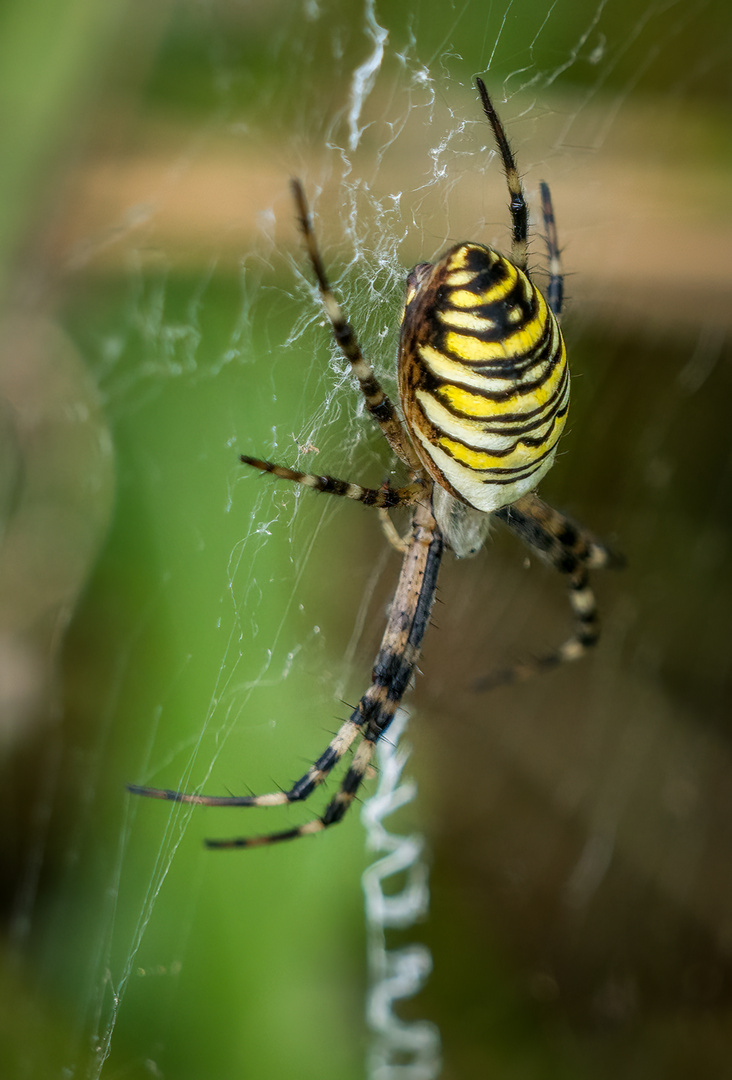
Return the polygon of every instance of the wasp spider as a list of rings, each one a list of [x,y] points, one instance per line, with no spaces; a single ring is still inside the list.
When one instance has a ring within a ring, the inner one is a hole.
[[[482,80],[476,85],[503,164],[510,197],[512,240],[510,257],[475,242],[456,244],[437,263],[417,265],[408,276],[398,353],[399,414],[381,387],[329,285],[312,228],[301,183],[292,183],[299,224],[332,332],[359,385],[366,406],[411,477],[406,487],[367,488],[328,476],[316,476],[243,455],[240,461],[264,473],[379,508],[389,535],[403,553],[401,572],[369,688],[322,754],[290,789],[261,795],[208,796],[130,785],[135,794],[200,805],[273,807],[305,800],[320,786],[358,739],[358,746],[340,786],[320,816],[304,824],[262,836],[206,841],[210,847],[251,847],[316,833],[341,820],[356,796],[371,761],[376,742],[387,729],[410,682],[433,605],[440,562],[446,545],[459,557],[475,554],[484,542],[492,517],[500,519],[544,560],[567,577],[575,625],[571,637],[553,654],[513,668],[501,677],[526,677],[535,670],[580,657],[599,637],[595,599],[588,582],[588,570],[621,564],[608,548],[539,499],[534,490],[553,463],[567,413],[570,388],[565,346],[558,321],[562,305],[562,278],[554,217],[548,186],[540,187],[551,277],[545,297],[532,282],[527,267],[528,211],[514,155]],[[410,534],[400,542],[386,512],[399,505],[413,508]]]

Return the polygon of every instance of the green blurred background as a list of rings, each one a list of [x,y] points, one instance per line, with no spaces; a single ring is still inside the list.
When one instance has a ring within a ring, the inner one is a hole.
[[[0,11],[0,266],[2,270],[0,688],[3,942],[0,975],[0,1060],[8,1077],[288,1077],[342,1080],[365,1075],[363,870],[368,861],[358,814],[316,841],[248,853],[206,852],[201,839],[282,828],[309,812],[187,811],[128,797],[125,781],[218,792],[273,789],[300,774],[365,687],[398,568],[370,514],[242,474],[237,455],[245,451],[376,484],[389,460],[331,352],[292,220],[286,180],[300,174],[313,197],[325,257],[377,369],[391,378],[403,271],[460,238],[507,244],[506,197],[471,83],[482,72],[499,106],[533,198],[540,178],[551,182],[567,274],[567,335],[575,375],[570,429],[544,495],[628,552],[629,570],[597,582],[606,633],[595,657],[539,682],[475,696],[471,678],[560,639],[568,618],[561,585],[500,533],[476,561],[444,565],[435,629],[428,636],[410,732],[420,795],[400,823],[428,834],[432,864],[432,916],[394,942],[427,941],[436,966],[427,989],[402,1012],[440,1025],[447,1077],[732,1077],[732,752],[730,746],[730,325],[732,16],[724,3],[627,3],[380,3],[374,17],[389,32],[357,149],[347,151],[349,96],[357,69],[375,52],[367,3],[69,3],[53,13],[41,0],[7,0]]]

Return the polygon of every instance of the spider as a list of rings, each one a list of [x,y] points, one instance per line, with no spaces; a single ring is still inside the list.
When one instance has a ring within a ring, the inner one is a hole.
[[[533,284],[527,266],[528,210],[521,181],[507,137],[481,78],[475,83],[501,159],[509,192],[512,238],[510,258],[474,241],[452,246],[435,264],[420,263],[408,275],[398,351],[398,380],[401,417],[382,389],[330,287],[315,238],[301,182],[291,181],[299,226],[334,338],[358,383],[366,407],[411,478],[407,486],[370,488],[325,475],[319,477],[242,454],[241,462],[266,474],[378,508],[389,540],[403,553],[401,572],[368,689],[317,760],[289,790],[259,795],[207,796],[129,784],[133,794],[198,805],[274,807],[306,800],[326,779],[356,741],[360,740],[339,788],[320,816],[293,828],[252,837],[205,841],[212,848],[253,847],[320,832],[342,820],[365,779],[377,742],[389,726],[412,678],[434,601],[439,567],[446,546],[459,558],[474,555],[484,543],[494,516],[514,531],[539,557],[567,577],[574,632],[556,651],[479,682],[479,689],[581,657],[599,638],[596,602],[588,580],[588,570],[622,565],[622,558],[540,499],[534,489],[553,464],[569,401],[569,371],[559,321],[564,287],[555,221],[548,185],[539,185],[550,275],[546,297]],[[406,506],[413,510],[408,537],[399,538],[387,511]]]

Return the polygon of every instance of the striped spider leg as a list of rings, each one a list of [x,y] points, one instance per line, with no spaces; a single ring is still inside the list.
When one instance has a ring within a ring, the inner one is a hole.
[[[589,571],[595,569],[619,569],[625,566],[624,558],[570,519],[552,508],[534,493],[521,498],[515,503],[496,512],[496,517],[506,525],[544,562],[567,577],[569,602],[574,616],[575,631],[559,648],[537,657],[531,657],[477,679],[474,689],[487,690],[506,683],[523,681],[563,663],[579,659],[598,642],[599,634],[599,621],[595,597],[589,582]]]
[[[130,784],[132,793],[178,802],[214,806],[279,806],[307,799],[332,772],[355,743],[357,748],[339,787],[321,815],[304,824],[261,836],[206,842],[212,847],[254,847],[318,832],[341,820],[356,796],[371,761],[376,741],[386,732],[412,677],[432,609],[443,548],[450,547],[458,558],[474,555],[483,545],[493,516],[502,521],[551,565],[568,576],[575,633],[554,654],[501,673],[495,681],[524,677],[543,667],[577,658],[598,639],[596,605],[588,580],[588,570],[621,563],[609,549],[540,500],[534,490],[553,463],[569,403],[569,371],[559,320],[562,303],[562,277],[554,216],[548,186],[541,185],[542,210],[548,246],[550,278],[546,299],[531,280],[527,266],[528,210],[520,178],[505,132],[481,79],[476,84],[502,163],[509,193],[512,236],[510,259],[484,244],[466,242],[451,247],[435,264],[421,263],[408,274],[397,358],[400,416],[379,383],[328,283],[300,181],[291,183],[299,225],[332,333],[358,384],[367,408],[410,477],[405,486],[371,488],[325,475],[318,476],[242,454],[241,462],[263,473],[377,508],[390,541],[403,553],[401,570],[369,688],[318,759],[290,789],[261,795],[205,796]],[[402,540],[386,515],[395,507],[412,508],[411,529]]]

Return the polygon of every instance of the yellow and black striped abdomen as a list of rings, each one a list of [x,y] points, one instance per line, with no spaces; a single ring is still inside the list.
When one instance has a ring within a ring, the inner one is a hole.
[[[453,496],[481,511],[497,511],[533,489],[552,465],[569,403],[569,376],[563,339],[554,315],[527,275],[490,247],[469,243],[455,246],[437,264],[420,264],[409,276],[399,350],[399,389],[405,420],[420,460],[433,479]]]

